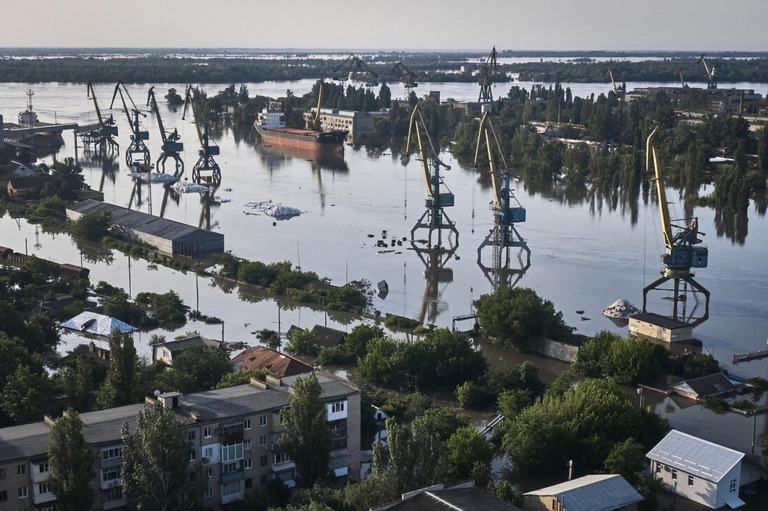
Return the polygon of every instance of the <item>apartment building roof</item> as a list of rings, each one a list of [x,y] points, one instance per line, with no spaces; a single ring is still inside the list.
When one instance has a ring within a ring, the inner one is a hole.
[[[47,446],[49,431],[49,427],[43,422],[28,424],[0,429],[0,461],[6,461],[31,457],[41,454],[39,446],[43,445],[43,453],[47,451]]]

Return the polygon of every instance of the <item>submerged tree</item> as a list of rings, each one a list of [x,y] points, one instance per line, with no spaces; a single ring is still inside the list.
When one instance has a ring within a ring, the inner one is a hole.
[[[51,426],[48,447],[50,472],[48,480],[52,492],[56,495],[58,508],[62,511],[78,511],[91,508],[94,498],[91,482],[94,474],[93,465],[93,454],[84,439],[81,419],[76,411],[70,408]]]
[[[109,337],[110,363],[106,378],[98,392],[97,401],[98,407],[103,409],[136,403],[137,364],[138,360],[136,350],[131,335],[122,333],[115,329]]]

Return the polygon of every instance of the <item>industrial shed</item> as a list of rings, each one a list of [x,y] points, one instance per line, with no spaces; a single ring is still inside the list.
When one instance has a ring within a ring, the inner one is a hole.
[[[224,252],[224,234],[204,230],[171,220],[158,217],[112,204],[91,200],[86,200],[67,209],[67,215],[69,219],[75,220],[88,213],[102,214],[109,213],[119,236],[136,241],[142,241],[156,247],[159,251],[172,255],[177,255],[193,257],[201,257]]]

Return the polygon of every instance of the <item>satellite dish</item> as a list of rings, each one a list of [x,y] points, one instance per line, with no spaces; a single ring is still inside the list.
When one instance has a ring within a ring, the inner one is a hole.
[[[154,394],[155,397],[160,397],[158,396],[162,393],[158,390],[154,390],[153,394]]]

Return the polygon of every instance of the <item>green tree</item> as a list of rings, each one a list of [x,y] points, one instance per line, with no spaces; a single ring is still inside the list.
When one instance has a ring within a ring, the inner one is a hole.
[[[68,231],[74,238],[81,241],[88,240],[95,241],[99,240],[104,236],[110,234],[112,227],[111,215],[108,213],[86,213],[77,219],[68,222]]]
[[[101,409],[133,404],[137,401],[137,370],[138,358],[131,334],[124,334],[115,329],[109,337],[110,361],[106,378],[99,389],[97,396],[97,405]]]
[[[279,333],[273,330],[264,328],[258,331],[256,335],[260,342],[267,345],[271,349],[279,350],[281,346],[281,339]]]
[[[474,302],[480,326],[484,333],[504,345],[523,350],[530,350],[542,339],[568,340],[572,332],[571,328],[565,325],[561,312],[555,310],[554,306],[550,301],[541,299],[534,290],[527,288],[504,287],[491,294],[483,295]]]
[[[452,475],[458,478],[468,478],[472,476],[473,470],[478,463],[485,466],[486,470],[490,465],[493,455],[493,451],[492,447],[484,435],[479,432],[472,426],[465,426],[456,430],[454,434],[449,438],[447,444]],[[482,479],[488,479],[487,473]],[[482,476],[484,474],[474,474]]]
[[[321,398],[322,388],[315,374],[315,372],[305,377],[298,377],[293,386],[293,392],[289,400],[289,408],[283,411],[283,420],[286,430],[280,440],[280,444],[295,462],[298,481],[301,485],[308,487],[328,477],[331,445],[331,436],[327,421],[326,405]]]
[[[231,372],[231,367],[226,352],[216,347],[202,346],[184,348],[174,359],[173,364],[169,370],[174,376],[178,376],[176,390],[186,393],[213,389],[222,379],[225,375]]]
[[[46,372],[37,372],[28,365],[23,365],[18,367],[7,379],[6,383],[0,394],[2,408],[15,422],[25,422],[33,420],[40,420],[46,403],[46,399],[50,394],[51,385]]]
[[[317,342],[314,335],[308,330],[300,330],[302,331],[297,331],[292,334],[285,348],[285,351],[292,354],[301,356],[314,357],[320,353],[320,346]]]
[[[93,490],[91,482],[94,475],[93,464],[93,454],[84,439],[82,422],[77,412],[70,408],[61,417],[56,420],[50,430],[48,445],[50,472],[48,480],[52,491],[56,496],[58,509],[62,511],[79,511],[91,508],[94,498]]]
[[[646,450],[638,441],[633,438],[629,438],[624,441],[615,444],[609,453],[605,461],[605,467],[610,473],[622,475],[631,485],[636,486],[639,475],[643,470],[645,465],[645,456]]]
[[[220,389],[249,383],[251,379],[255,379],[265,381],[267,375],[271,375],[273,373],[266,369],[250,369],[232,372],[229,372],[223,375],[220,381],[216,384],[215,388]]]
[[[200,465],[189,466],[193,446],[188,440],[183,425],[175,420],[173,410],[157,402],[138,413],[135,431],[131,434],[128,424],[124,423],[122,427],[122,438],[125,445],[123,449],[123,469],[122,473],[123,489],[129,501],[139,509],[150,511],[168,511],[180,509],[199,509],[202,494]]]
[[[349,484],[343,488],[343,500],[345,505],[350,509],[363,511],[398,499],[400,495],[397,491],[397,482],[394,476],[388,473],[374,475],[354,484]]]
[[[63,391],[68,395],[73,407],[79,411],[86,411],[90,408],[92,400],[93,380],[93,368],[87,359],[83,356],[79,355],[65,365],[59,372],[59,382]]]

